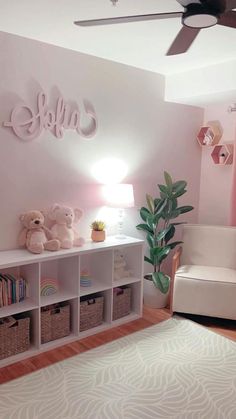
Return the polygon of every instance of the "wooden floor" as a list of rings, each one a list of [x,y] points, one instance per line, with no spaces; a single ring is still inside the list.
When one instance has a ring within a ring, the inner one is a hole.
[[[46,367],[56,362],[60,361],[111,341],[127,335],[163,321],[171,317],[168,309],[152,309],[145,307],[142,318],[132,322],[83,339],[44,353],[14,364],[5,367],[0,370],[0,384],[1,384],[37,370],[41,368]],[[236,321],[230,321],[217,319],[205,318],[198,316],[187,316],[192,320],[196,321],[211,329],[216,332],[236,341]]]

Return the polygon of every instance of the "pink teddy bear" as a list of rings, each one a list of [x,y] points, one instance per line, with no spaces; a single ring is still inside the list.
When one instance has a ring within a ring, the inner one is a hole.
[[[84,239],[80,237],[78,233],[75,229],[74,224],[78,222],[82,216],[82,210],[77,208],[75,209],[66,206],[62,206],[58,204],[54,204],[52,208],[50,209],[49,214],[49,218],[55,222],[51,229],[52,237],[59,240],[61,245],[61,248],[68,249],[72,248],[74,246],[82,246],[84,243]]]

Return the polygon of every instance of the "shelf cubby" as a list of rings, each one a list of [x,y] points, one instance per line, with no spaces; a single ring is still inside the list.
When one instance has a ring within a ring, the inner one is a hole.
[[[16,278],[23,278],[27,281],[28,285],[28,296],[24,300],[19,302],[6,305],[0,308],[0,318],[27,311],[38,307],[39,301],[39,264],[31,264],[13,267],[2,269],[0,269],[0,274],[7,274],[11,275]]]
[[[123,253],[126,264],[125,270],[126,270],[130,271],[130,275],[127,277],[122,278],[114,280],[114,274],[113,276],[113,286],[119,286],[124,285],[127,283],[135,282],[140,281],[140,272],[142,271],[143,257],[143,250],[141,246],[125,246],[120,249],[119,250]],[[113,254],[113,267],[114,265],[114,252]],[[114,268],[113,271],[114,273]]]
[[[231,165],[233,162],[234,145],[229,143],[225,143],[218,145],[214,146],[213,150],[211,154],[212,159],[215,164],[220,165]],[[220,154],[225,154],[224,161],[221,162],[220,156],[222,155]]]
[[[81,275],[84,271],[88,272],[89,276],[92,281],[91,286],[80,286],[80,296],[84,296],[104,290],[109,289],[112,285],[112,250],[107,251],[103,251],[82,255],[80,259],[80,271]]]
[[[50,278],[57,279],[58,283],[58,291],[51,295],[44,296],[40,296],[40,305],[45,306],[51,304],[68,300],[78,296],[78,289],[79,267],[79,260],[78,256],[72,256],[64,258],[41,262],[40,278]]]
[[[220,127],[219,124],[213,123],[207,123],[206,125],[201,127],[197,135],[197,140],[200,146],[206,147],[209,146],[211,147],[219,143],[220,140],[222,136],[222,132]]]

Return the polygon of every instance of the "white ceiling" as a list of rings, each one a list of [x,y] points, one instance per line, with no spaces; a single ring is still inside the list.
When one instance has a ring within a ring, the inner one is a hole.
[[[162,12],[181,11],[182,7],[174,0],[119,0],[115,8],[109,0],[0,0],[0,30],[63,47],[134,66],[164,74],[172,74],[236,59],[236,30],[219,26],[202,30],[189,51],[183,55],[166,57],[165,53],[181,27],[180,18],[173,19],[112,25],[93,28],[84,28],[73,25],[74,20],[135,14]]]

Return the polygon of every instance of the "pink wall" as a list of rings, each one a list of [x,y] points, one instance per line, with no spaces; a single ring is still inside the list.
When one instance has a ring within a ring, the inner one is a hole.
[[[231,165],[219,166],[214,164],[211,157],[212,148],[203,148],[202,153],[201,184],[200,189],[199,214],[199,223],[221,225],[229,225],[230,223],[232,186],[233,166]],[[229,103],[218,105],[213,105],[206,107],[204,117],[205,123],[212,120],[216,120],[220,122],[223,132],[221,143],[233,143],[236,139],[236,117],[235,113],[228,113],[227,110]]]
[[[80,226],[81,233],[87,238],[90,233],[89,224],[97,213],[97,201],[92,188],[86,188],[87,184],[92,185],[96,183],[91,174],[91,168],[94,163],[105,157],[113,157],[123,159],[130,168],[124,183],[134,183],[137,208],[144,203],[146,192],[156,194],[156,184],[162,181],[163,170],[169,170],[174,177],[186,179],[190,185],[186,202],[195,206],[195,211],[189,215],[188,220],[197,221],[201,160],[201,151],[194,140],[203,117],[202,109],[164,102],[164,78],[159,75],[49,45],[7,34],[0,33],[0,66],[1,70],[0,87],[0,147],[1,163],[0,167],[1,221],[0,249],[16,248],[16,237],[20,228],[18,217],[21,212],[32,208],[47,209],[55,202],[63,202],[83,208],[85,213]],[[95,138],[88,141],[82,139],[72,131],[66,131],[63,140],[57,140],[48,132],[43,133],[40,138],[28,143],[18,140],[9,129],[2,127],[2,122],[9,119],[11,109],[21,100],[35,106],[37,93],[43,89],[50,97],[50,107],[54,107],[59,93],[68,101],[81,105],[84,98],[89,99],[94,106],[98,117],[98,132]],[[126,229],[129,234],[138,236],[135,226],[138,221],[138,208],[127,210]]]

